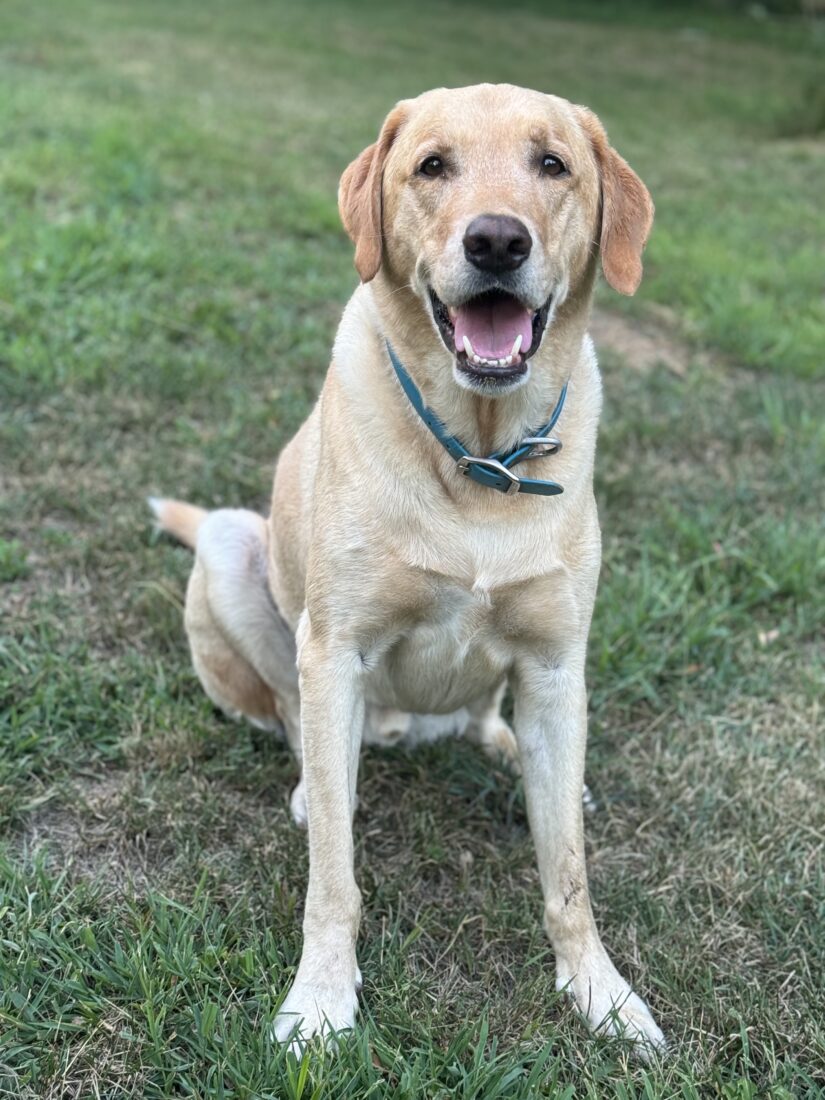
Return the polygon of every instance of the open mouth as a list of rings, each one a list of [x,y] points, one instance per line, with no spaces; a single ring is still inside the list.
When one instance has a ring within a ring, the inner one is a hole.
[[[457,367],[475,380],[491,385],[510,382],[525,374],[528,360],[539,348],[547,321],[551,298],[537,311],[530,311],[513,295],[498,289],[487,291],[456,307],[446,306],[430,288],[431,304],[435,321],[446,347],[455,356]]]

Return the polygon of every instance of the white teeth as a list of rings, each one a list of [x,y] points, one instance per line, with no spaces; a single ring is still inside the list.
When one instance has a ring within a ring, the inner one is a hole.
[[[515,359],[519,354],[522,342],[522,335],[520,332],[515,339],[510,355],[511,360]]]
[[[518,359],[511,356],[507,358],[495,359],[490,359],[478,356],[474,352],[472,355],[468,355],[468,359],[476,366],[491,368],[503,368],[517,365]]]
[[[516,339],[513,352],[507,357],[501,358],[488,358],[480,356],[474,351],[469,337],[465,334],[462,338],[463,345],[468,361],[479,367],[500,369],[518,365],[519,359],[518,351],[522,341],[520,334]]]

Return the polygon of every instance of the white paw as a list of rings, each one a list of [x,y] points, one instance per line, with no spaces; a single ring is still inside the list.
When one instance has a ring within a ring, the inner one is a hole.
[[[294,789],[290,798],[290,808],[292,817],[295,824],[300,828],[306,829],[308,824],[308,817],[305,782],[302,776]]]
[[[282,1043],[289,1043],[290,1049],[300,1058],[304,1046],[315,1036],[321,1036],[325,1040],[334,1035],[350,1030],[354,1027],[357,1004],[356,989],[360,989],[361,981],[360,971],[356,971],[356,985],[331,981],[307,983],[296,979],[274,1021],[272,1032],[274,1039]]]
[[[583,807],[585,812],[589,814],[595,813],[598,809],[598,805],[590,789],[587,784],[584,784],[583,789]]]
[[[495,719],[483,722],[480,733],[479,742],[487,756],[497,763],[503,761],[515,775],[521,774],[521,768],[518,748],[515,736],[509,725],[497,715]]]
[[[575,974],[571,974],[559,963],[556,986],[572,995],[577,1006],[594,1032],[625,1038],[633,1042],[635,1052],[646,1061],[655,1053],[662,1053],[666,1046],[665,1038],[646,1005],[616,970],[602,947],[581,960]]]
[[[400,741],[409,733],[413,719],[412,715],[393,708],[380,707],[373,705],[368,708],[364,732],[364,744],[377,744],[385,747],[393,745]]]

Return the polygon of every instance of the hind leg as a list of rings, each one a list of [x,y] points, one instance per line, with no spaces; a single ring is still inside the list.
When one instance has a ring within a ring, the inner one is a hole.
[[[464,735],[479,745],[489,757],[495,760],[503,760],[515,774],[521,774],[521,765],[516,738],[510,726],[502,716],[501,709],[507,685],[505,681],[497,690],[494,695],[477,708],[471,709],[471,718]],[[591,813],[597,809],[596,803],[588,786],[583,784],[583,804],[586,812]]]
[[[492,694],[473,707],[469,708],[470,720],[463,735],[480,746],[488,756],[495,760],[504,760],[516,773],[520,772],[518,748],[513,731],[501,714],[501,709],[507,685],[505,680]]]
[[[209,514],[198,530],[195,565],[187,589],[185,623],[195,669],[205,690],[212,701],[234,719],[242,716],[261,728],[282,728],[297,760],[301,763],[300,709],[294,637],[273,603],[267,579],[267,526],[262,517],[249,511],[224,509]]]

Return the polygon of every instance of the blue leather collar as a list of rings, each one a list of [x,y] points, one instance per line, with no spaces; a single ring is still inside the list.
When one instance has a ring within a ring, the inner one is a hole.
[[[561,494],[564,488],[556,482],[536,479],[521,478],[512,472],[511,467],[527,459],[552,456],[562,449],[561,441],[548,435],[561,415],[566,398],[568,383],[564,384],[549,421],[534,434],[510,451],[498,452],[486,457],[473,457],[457,438],[449,434],[438,416],[425,405],[421,394],[410,376],[397,357],[388,341],[387,350],[397,377],[411,404],[429,430],[455,461],[460,472],[474,482],[506,494],[525,493],[549,496]]]

